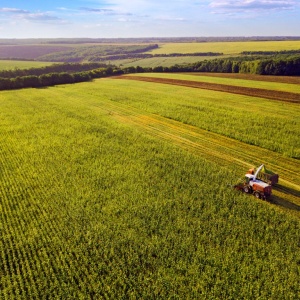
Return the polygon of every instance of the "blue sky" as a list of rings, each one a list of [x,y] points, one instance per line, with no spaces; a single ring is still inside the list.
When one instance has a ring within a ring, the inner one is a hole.
[[[198,36],[276,36],[284,35],[295,36],[300,36],[300,0],[172,0],[74,0],[60,1],[54,0],[50,1],[34,0],[0,0],[0,38],[27,38],[88,37],[92,38],[141,37],[165,37]]]

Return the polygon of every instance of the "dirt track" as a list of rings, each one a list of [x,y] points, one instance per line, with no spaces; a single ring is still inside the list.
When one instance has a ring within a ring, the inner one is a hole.
[[[236,94],[251,96],[264,98],[274,100],[296,103],[300,103],[300,94],[286,92],[280,91],[275,91],[263,89],[245,87],[241,87],[228,85],[201,82],[184,80],[179,80],[163,78],[157,78],[141,76],[128,76],[124,75],[115,77],[113,78],[118,79],[137,80],[142,81],[159,83],[175,85],[211,90],[231,93]]]

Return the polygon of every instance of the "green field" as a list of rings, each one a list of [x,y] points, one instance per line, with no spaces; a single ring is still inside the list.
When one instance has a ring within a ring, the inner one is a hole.
[[[193,43],[173,43],[159,44],[159,48],[149,52],[155,54],[185,53],[206,52],[218,52],[222,53],[226,55],[237,55],[244,51],[271,51],[294,50],[300,50],[300,41],[250,41],[248,42],[215,42]]]
[[[299,297],[300,186],[299,159],[291,158],[299,154],[300,105],[225,93],[160,84],[107,78],[85,83],[44,88],[0,92],[0,233],[0,299],[294,299]],[[242,177],[249,167],[262,163],[280,174],[280,185],[275,187],[272,202],[263,201],[236,191],[229,186]]]
[[[52,65],[53,63],[51,62],[45,62],[29,61],[25,61],[7,60],[0,60],[0,70],[4,70],[21,69],[37,68]]]

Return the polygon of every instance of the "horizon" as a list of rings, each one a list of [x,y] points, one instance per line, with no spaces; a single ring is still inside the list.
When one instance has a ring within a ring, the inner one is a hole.
[[[239,1],[225,0],[179,0],[162,2],[157,0],[134,0],[129,2],[122,0],[87,0],[61,1],[55,0],[45,3],[35,0],[25,3],[20,0],[16,0],[13,4],[7,0],[2,0],[0,11],[0,39],[77,38],[137,38],[216,37],[276,37],[280,36],[293,37],[300,35],[300,5],[298,1],[290,0],[243,0]]]

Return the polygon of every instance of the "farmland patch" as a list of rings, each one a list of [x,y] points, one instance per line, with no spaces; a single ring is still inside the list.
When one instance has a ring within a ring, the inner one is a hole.
[[[35,68],[48,66],[54,64],[51,62],[46,62],[30,61],[26,61],[8,60],[0,60],[0,71],[4,70],[23,69]]]
[[[102,79],[93,82],[37,89],[29,89],[0,92],[0,164],[0,259],[0,298],[5,300],[16,299],[84,299],[88,298],[101,299],[157,298],[162,299],[243,298],[247,299],[266,298],[294,299],[298,296],[299,236],[299,161],[275,152],[248,145],[162,115],[159,106],[156,113],[150,112],[153,99],[162,107],[170,95],[170,103],[181,101],[181,112],[187,114],[182,105],[191,106],[196,90],[180,87],[121,80]],[[250,165],[259,163],[260,159],[281,175],[280,185],[274,192],[275,205],[237,192],[228,186],[246,171]],[[271,101],[270,105],[288,108],[296,105]],[[210,91],[210,98],[221,94]],[[238,96],[232,95],[237,100],[243,102]],[[212,106],[214,99],[206,106]]]
[[[238,41],[236,42],[214,42],[192,43],[169,43],[159,44],[160,47],[151,51],[151,53],[155,54],[166,53],[182,53],[205,52],[220,52],[226,54],[233,55],[237,55],[244,51],[270,51],[293,50],[300,50],[300,41],[244,41],[242,42]]]
[[[22,60],[23,59],[35,59],[39,57],[40,56],[56,52],[59,52],[69,50],[73,48],[71,47],[64,46],[58,45],[0,45],[0,58],[5,59],[13,58]]]
[[[213,56],[210,57],[206,56],[201,57],[193,56],[185,56],[183,57],[157,57],[141,59],[129,60],[117,60],[112,62],[116,65],[120,65],[123,67],[128,67],[132,66],[137,67],[137,66],[145,68],[149,67],[153,68],[158,66],[169,67],[173,66],[177,64],[186,64],[195,63],[199,61],[210,59],[215,59],[219,57]],[[106,63],[110,62],[107,59]]]

